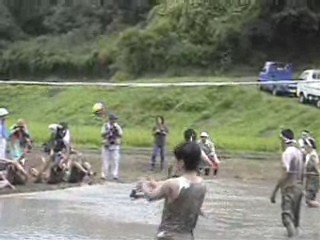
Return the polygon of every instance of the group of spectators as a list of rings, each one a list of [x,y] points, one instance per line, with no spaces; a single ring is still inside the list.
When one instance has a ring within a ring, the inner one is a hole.
[[[8,128],[6,124],[6,120],[9,114],[8,110],[4,108],[0,108],[0,188],[10,188],[15,189],[15,185],[23,185],[30,181],[38,183],[58,184],[63,182],[74,183],[90,183],[94,174],[88,161],[86,161],[82,154],[73,149],[71,143],[71,134],[67,123],[63,122],[58,124],[50,124],[48,127],[48,133],[49,139],[43,146],[43,151],[42,156],[34,168],[28,162],[28,158],[33,150],[33,142],[27,125],[23,119],[19,119],[15,124]]]

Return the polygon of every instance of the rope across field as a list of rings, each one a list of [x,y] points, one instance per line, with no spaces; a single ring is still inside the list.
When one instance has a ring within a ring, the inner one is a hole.
[[[287,81],[289,80],[279,81],[262,81],[264,82],[256,81],[236,81],[202,82],[184,82],[160,83],[162,82],[156,83],[157,82],[147,83],[132,82],[122,83],[100,82],[53,82],[31,81],[15,81],[17,80],[9,81],[5,81],[0,81],[0,85],[14,85],[47,86],[59,86],[63,87],[82,86],[87,86],[110,87],[114,88],[115,87],[119,87],[142,88],[152,88],[175,87],[198,87],[217,86],[215,87],[224,86],[244,86],[265,85],[271,85],[296,84],[302,81],[300,80],[294,80]],[[309,81],[304,83],[308,84],[318,82],[320,81]]]

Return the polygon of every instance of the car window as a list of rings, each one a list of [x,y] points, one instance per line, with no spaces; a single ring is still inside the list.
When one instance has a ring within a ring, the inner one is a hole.
[[[304,72],[300,75],[299,79],[306,80],[308,75],[308,72]]]

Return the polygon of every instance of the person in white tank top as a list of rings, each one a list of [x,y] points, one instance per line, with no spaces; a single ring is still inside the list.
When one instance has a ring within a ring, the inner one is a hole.
[[[318,154],[316,150],[316,145],[314,139],[310,138],[308,138],[304,140],[304,145],[306,153],[305,172],[305,197],[307,206],[313,208],[320,208],[320,204],[317,200],[316,202],[316,197],[319,190],[319,158]]]

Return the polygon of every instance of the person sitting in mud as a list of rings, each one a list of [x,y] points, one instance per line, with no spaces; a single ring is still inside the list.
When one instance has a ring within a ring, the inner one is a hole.
[[[305,150],[306,152],[305,173],[305,189],[306,195],[305,193],[306,204],[310,207],[314,208],[318,208],[320,207],[320,203],[316,201],[316,197],[319,190],[319,166],[318,168],[319,162],[319,157],[316,151],[316,147],[315,142],[312,138],[306,138],[304,141]]]
[[[213,168],[213,175],[216,176],[218,171],[220,162],[216,154],[214,143],[209,139],[209,134],[206,132],[201,132],[200,136],[200,140],[198,142],[201,148],[207,156],[212,162],[214,167]],[[202,161],[202,167],[205,171],[205,175],[208,176],[210,171],[210,169],[205,162]]]
[[[179,240],[177,239],[192,240],[195,238],[193,233],[197,223],[199,215],[201,214],[201,209],[206,193],[206,186],[202,178],[198,176],[197,170],[201,159],[201,150],[199,146],[196,142],[186,142],[175,147],[174,154],[177,161],[176,164],[182,174],[179,178],[171,178],[164,181],[157,182],[153,180],[148,180],[140,182],[136,187],[137,191],[142,192],[145,198],[150,201],[165,199],[161,222],[157,234],[156,239],[161,240]]]
[[[12,185],[23,185],[27,182],[28,174],[25,169],[26,154],[32,149],[32,141],[27,131],[26,126],[23,120],[20,120],[10,128],[10,132],[8,140],[8,144],[10,155],[11,163],[8,164],[6,171],[6,177]]]
[[[0,160],[0,189],[3,189],[10,188],[14,190],[15,188],[9,181],[6,176],[7,174],[7,168],[10,163],[6,162],[8,161]]]
[[[70,154],[71,147],[70,142],[70,132],[66,123],[59,124],[53,124],[49,125],[49,129],[51,130],[51,134],[50,139],[48,143],[44,144],[44,150],[49,156],[48,160],[43,159],[45,164],[42,170],[38,172],[35,168],[31,171],[34,176],[36,173],[36,182],[42,182],[43,178],[43,173],[45,173],[48,168],[50,169],[48,178],[47,183],[52,184],[56,184],[62,182],[65,175],[65,172],[67,168]]]
[[[84,159],[82,154],[74,150],[72,150],[69,164],[68,169],[68,173],[66,176],[66,181],[70,183],[77,183],[90,184],[93,182],[93,178],[92,178],[95,174],[92,170],[91,164],[87,161]]]
[[[290,129],[283,129],[280,135],[282,146],[284,151],[282,155],[282,173],[275,187],[270,199],[271,203],[276,203],[276,195],[279,189],[281,189],[282,198],[282,202],[281,206],[282,210],[282,222],[285,228],[287,229],[288,237],[292,237],[298,233],[298,229],[300,224],[300,214],[301,202],[303,195],[303,184],[304,166],[302,153],[298,147],[296,142],[294,138],[294,132]]]

